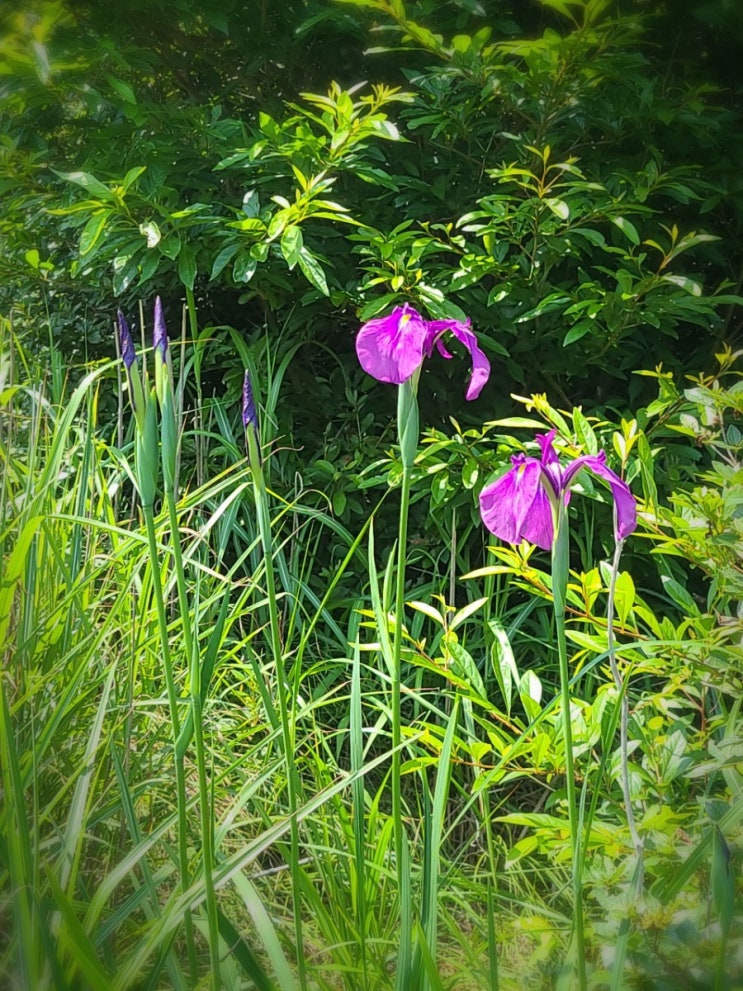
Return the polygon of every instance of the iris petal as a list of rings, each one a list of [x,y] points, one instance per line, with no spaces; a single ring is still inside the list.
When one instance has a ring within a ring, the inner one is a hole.
[[[362,368],[373,377],[382,382],[400,384],[410,378],[423,362],[428,336],[428,328],[426,322],[416,310],[406,304],[386,316],[370,320],[361,327],[356,339],[356,350]]]
[[[616,511],[616,540],[623,540],[636,529],[637,521],[637,515],[636,502],[627,484],[616,473],[606,466],[606,453],[602,451],[597,455],[588,455],[577,458],[568,467],[565,472],[563,484],[567,487],[578,472],[584,467],[596,475],[602,478],[609,484],[614,500]]]
[[[472,360],[472,372],[466,393],[466,400],[473,400],[477,398],[489,378],[491,369],[489,360],[478,344],[476,335],[471,329],[470,321],[463,322],[452,320],[435,320],[428,323],[429,338],[427,342],[429,353],[437,339],[443,332],[449,331],[463,344],[470,353]]]
[[[519,455],[513,459],[514,467],[500,478],[483,489],[480,495],[481,516],[486,526],[494,535],[511,544],[518,544],[521,539],[528,539],[547,550],[551,546],[552,532],[552,516],[549,500],[541,485],[541,466],[537,460]]]
[[[545,550],[550,550],[552,546],[554,537],[554,526],[552,505],[543,484],[540,483],[534,499],[521,527],[521,537]]]

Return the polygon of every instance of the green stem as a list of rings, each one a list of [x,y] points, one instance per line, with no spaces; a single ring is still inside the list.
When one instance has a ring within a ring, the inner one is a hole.
[[[397,424],[402,473],[397,549],[394,629],[391,680],[392,752],[391,782],[394,849],[398,891],[400,903],[402,933],[407,933],[412,919],[403,918],[406,900],[402,895],[410,886],[407,865],[407,837],[404,831],[401,782],[402,740],[401,713],[401,657],[405,610],[405,588],[408,524],[412,471],[418,444],[419,424],[417,389],[419,372],[398,386]],[[411,960],[402,936],[395,987],[407,988]]]
[[[143,505],[151,564],[152,579],[158,622],[174,749],[178,827],[178,843],[181,891],[186,892],[190,885],[190,874],[188,856],[187,813],[184,759],[176,753],[176,745],[180,731],[180,722],[172,659],[170,651],[166,613],[159,564],[159,556],[152,505]],[[187,909],[184,920],[191,983],[195,986],[198,971],[192,915]]]
[[[552,552],[552,579],[561,689],[562,720],[566,765],[566,789],[572,850],[572,888],[575,942],[579,987],[580,991],[586,991],[587,985],[582,890],[582,844],[579,812],[577,802],[571,723],[571,705],[570,680],[565,629],[565,605],[569,573],[569,534],[566,508],[562,500],[557,511],[557,521],[556,534]]]
[[[629,702],[626,685],[621,676],[615,656],[614,617],[615,592],[623,541],[617,540],[612,565],[607,601],[607,642],[610,667],[621,701],[620,737],[621,777],[623,796],[629,830],[637,861],[638,879],[638,891],[642,893],[643,883],[643,842],[638,832],[633,809],[629,773],[629,742],[628,738]]]
[[[200,804],[200,818],[205,886],[205,894],[209,939],[210,961],[213,991],[220,991],[222,986],[220,970],[218,914],[213,876],[214,870],[214,845],[212,804],[207,780],[200,687],[192,684],[191,704],[193,713],[196,756]]]
[[[283,654],[273,561],[273,545],[267,495],[256,431],[252,424],[247,426],[248,452],[252,475],[257,518],[263,551],[268,605],[271,647],[276,671],[277,692],[283,744],[285,755],[290,822],[290,842],[293,912],[298,971],[301,990],[306,991],[307,985],[306,976],[301,908],[301,876],[298,825],[296,815],[298,807],[298,784],[294,751],[294,735],[289,715],[286,674]]]
[[[178,600],[182,623],[185,650],[191,673],[191,681],[193,682],[194,668],[198,666],[198,651],[194,651],[194,644],[191,620],[191,610],[185,576],[180,538],[180,531],[176,505],[174,491],[166,487],[165,493],[170,529],[171,546],[173,551]]]
[[[405,605],[406,552],[411,479],[411,466],[403,465],[397,550],[394,636],[393,640],[391,705],[392,715],[392,767],[391,772],[392,806],[395,852],[399,890],[403,880],[401,876],[403,857],[402,849],[403,839],[403,826],[401,784],[401,744],[402,740],[401,721],[401,652]]]
[[[195,741],[197,772],[199,792],[202,851],[205,886],[205,898],[209,937],[209,948],[213,990],[219,991],[221,984],[219,952],[218,912],[213,879],[214,863],[214,838],[210,795],[207,777],[203,727],[203,710],[201,694],[201,661],[197,641],[194,637],[192,623],[192,606],[189,599],[182,554],[179,525],[174,492],[171,487],[166,487],[165,494],[170,524],[171,544],[174,557],[174,566],[184,638],[184,645],[190,670],[191,716]],[[177,735],[177,752],[183,760],[188,740]]]

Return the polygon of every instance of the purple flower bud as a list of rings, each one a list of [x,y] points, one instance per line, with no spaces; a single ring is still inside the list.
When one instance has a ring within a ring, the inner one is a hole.
[[[154,315],[153,346],[156,352],[159,349],[162,360],[165,362],[167,357],[168,341],[167,331],[164,318],[161,299],[158,295],[155,302]]]
[[[244,378],[243,393],[242,419],[245,428],[252,424],[257,431],[258,425],[258,418],[254,400],[249,371],[246,369]]]
[[[125,317],[122,311],[118,309],[117,316],[120,348],[125,368],[129,371],[136,361],[136,354],[134,345],[130,331]]]

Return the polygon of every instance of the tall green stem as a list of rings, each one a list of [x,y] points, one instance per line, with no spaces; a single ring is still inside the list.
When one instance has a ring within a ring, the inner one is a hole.
[[[402,933],[407,933],[410,920],[402,917],[405,911],[403,892],[410,889],[407,875],[407,840],[403,826],[402,791],[401,783],[402,739],[401,714],[401,658],[405,608],[405,590],[408,524],[412,471],[418,444],[419,422],[417,399],[418,372],[398,387],[397,423],[402,472],[397,551],[395,594],[395,609],[391,680],[392,754],[391,781],[394,847],[398,894],[400,899]],[[410,960],[403,936],[397,967],[396,988],[406,988],[409,974]]]
[[[400,512],[398,532],[395,603],[395,618],[392,659],[392,678],[391,699],[392,721],[392,812],[393,818],[396,862],[399,882],[401,884],[403,829],[401,783],[401,751],[400,746],[402,741],[401,720],[401,660],[402,632],[404,624],[407,534],[411,481],[411,468],[403,464]]]
[[[166,614],[159,563],[159,555],[152,506],[144,503],[143,510],[146,526],[151,565],[152,579],[158,622],[163,663],[173,739],[178,823],[178,843],[181,891],[185,892],[190,887],[190,873],[188,857],[187,816],[187,799],[185,783],[185,773],[183,756],[178,754],[176,746],[180,731],[180,720],[172,660],[169,642]],[[195,986],[197,979],[197,963],[192,914],[187,909],[184,920],[191,983]]]
[[[570,677],[565,630],[565,609],[569,572],[569,537],[567,513],[564,503],[561,499],[557,512],[557,527],[552,553],[552,577],[561,690],[562,720],[566,767],[566,788],[572,851],[572,886],[575,944],[579,986],[580,991],[586,991],[587,985],[582,890],[582,846],[581,829],[576,790],[571,723],[571,708]]]
[[[616,661],[614,629],[614,611],[616,587],[623,541],[617,539],[612,565],[607,602],[607,640],[609,660],[613,678],[621,699],[620,740],[621,781],[628,826],[637,861],[637,890],[641,893],[643,885],[643,842],[638,832],[632,802],[629,772],[629,702],[626,685],[623,680]]]
[[[298,806],[298,781],[294,756],[294,735],[289,713],[286,675],[281,638],[273,559],[273,547],[268,500],[255,427],[251,423],[247,428],[248,453],[252,476],[257,518],[263,551],[268,605],[271,647],[275,666],[282,738],[285,757],[290,821],[290,842],[293,910],[298,971],[302,991],[307,988],[301,908],[301,873],[299,849],[299,835],[296,815]]]
[[[200,825],[205,886],[205,898],[209,936],[210,963],[213,989],[219,991],[221,984],[219,960],[219,937],[217,904],[213,880],[214,862],[214,840],[210,793],[208,785],[204,742],[201,688],[201,661],[197,639],[194,635],[192,624],[192,605],[189,599],[184,570],[178,518],[173,487],[166,485],[165,494],[170,524],[171,544],[174,556],[174,565],[184,639],[184,645],[190,669],[190,686],[191,720],[194,733],[200,808]],[[176,735],[177,757],[183,760],[188,740]]]
[[[218,915],[213,876],[214,868],[214,843],[212,806],[207,777],[202,715],[202,704],[199,684],[194,685],[192,679],[191,700],[194,724],[194,733],[200,803],[200,821],[202,841],[202,852],[205,886],[205,894],[209,939],[210,962],[213,990],[218,991],[222,988],[220,969]]]

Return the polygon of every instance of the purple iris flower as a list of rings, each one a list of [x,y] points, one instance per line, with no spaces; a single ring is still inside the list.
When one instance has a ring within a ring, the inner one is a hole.
[[[162,304],[159,294],[155,299],[154,316],[153,343],[155,351],[160,350],[161,358],[165,362],[167,358],[168,339]]]
[[[425,357],[431,357],[434,346],[445,359],[452,357],[441,342],[442,335],[448,330],[469,350],[472,360],[472,373],[466,393],[466,400],[476,399],[490,376],[490,362],[478,345],[475,333],[471,330],[470,321],[442,320],[427,321],[407,303],[387,316],[370,320],[361,327],[356,339],[357,355],[364,370],[379,381],[396,384],[404,383],[420,368]]]
[[[570,489],[578,473],[583,467],[608,482],[614,499],[615,509],[616,540],[622,540],[634,531],[637,522],[636,503],[627,484],[607,466],[605,452],[577,457],[565,467],[561,466],[552,442],[557,431],[553,430],[547,434],[536,436],[542,452],[539,459],[520,454],[512,456],[513,467],[499,479],[483,489],[480,495],[481,516],[485,525],[494,535],[511,544],[518,544],[523,538],[546,550],[551,549],[554,538],[554,508],[558,506],[561,498],[566,506],[570,497]]]
[[[123,361],[127,373],[136,362],[136,353],[131,334],[125,317],[122,311],[118,309],[117,314],[120,348]]]
[[[242,419],[245,428],[252,424],[257,431],[258,424],[257,410],[255,405],[249,371],[246,369],[244,378],[243,389]]]

